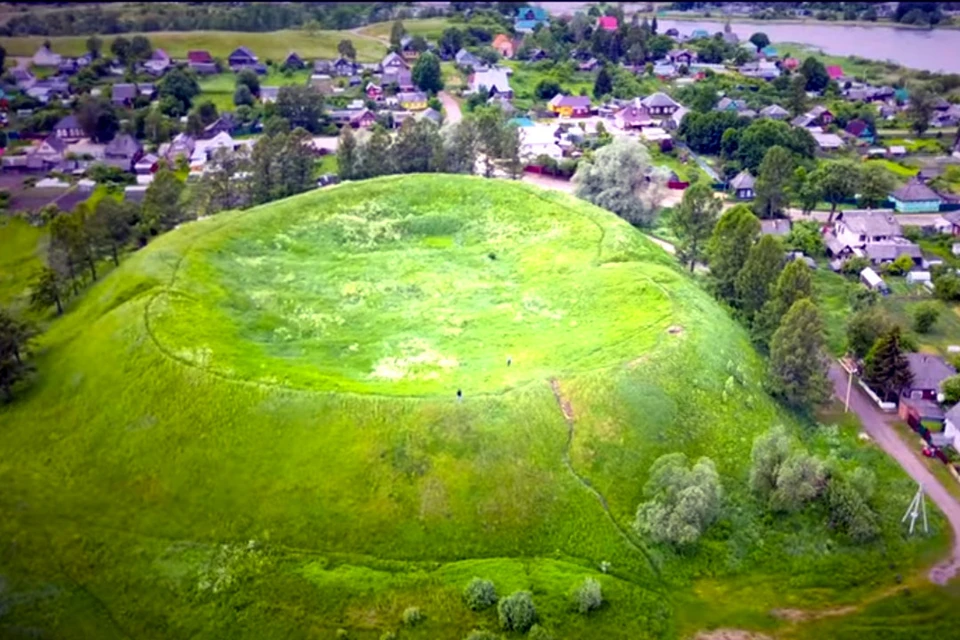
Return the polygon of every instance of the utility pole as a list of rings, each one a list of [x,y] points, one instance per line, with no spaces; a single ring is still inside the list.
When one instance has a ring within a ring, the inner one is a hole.
[[[910,520],[909,534],[913,534],[917,518],[922,514],[924,533],[929,533],[927,515],[925,504],[923,485],[919,483],[917,492],[914,496],[901,521],[902,523],[906,521],[909,516]]]
[[[845,413],[849,413],[849,405],[852,388],[852,382],[855,366],[846,357],[838,360],[838,361],[841,366],[848,374],[848,384],[845,396]]]

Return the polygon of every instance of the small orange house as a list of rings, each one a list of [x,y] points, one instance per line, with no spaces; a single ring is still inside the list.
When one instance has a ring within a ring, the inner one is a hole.
[[[516,50],[516,45],[506,34],[498,34],[494,39],[491,46],[504,58],[513,58]]]

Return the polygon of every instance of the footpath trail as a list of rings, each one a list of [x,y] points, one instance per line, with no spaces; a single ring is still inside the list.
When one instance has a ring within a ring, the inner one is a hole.
[[[460,106],[456,99],[446,91],[440,91],[438,96],[443,106],[445,113],[445,122],[447,123],[456,124],[462,120],[462,114]]]
[[[932,582],[939,585],[944,585],[960,573],[960,504],[925,466],[916,452],[903,442],[890,424],[892,418],[879,409],[856,387],[850,396],[850,409],[858,415],[865,430],[886,453],[894,458],[905,471],[915,480],[923,485],[926,494],[946,516],[953,531],[953,544],[951,556],[938,564],[930,570],[929,577]],[[830,368],[829,375],[834,387],[835,394],[841,399],[845,398],[848,381],[848,373],[835,362]]]

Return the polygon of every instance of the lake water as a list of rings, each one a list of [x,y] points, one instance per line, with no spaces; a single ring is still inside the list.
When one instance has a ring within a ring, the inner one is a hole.
[[[856,55],[865,58],[884,61],[891,60],[907,67],[935,71],[960,73],[960,30],[944,29],[925,30],[901,29],[885,26],[867,27],[831,25],[812,21],[801,23],[731,23],[732,30],[743,40],[759,30],[765,32],[772,42],[794,42],[812,45],[828,54],[842,56]],[[659,31],[674,28],[686,36],[696,29],[704,29],[712,34],[723,29],[724,21],[681,21],[658,18]],[[569,15],[578,10],[587,10],[589,2],[535,2],[553,15]],[[624,3],[624,8],[628,16],[640,9],[645,8],[645,4]]]

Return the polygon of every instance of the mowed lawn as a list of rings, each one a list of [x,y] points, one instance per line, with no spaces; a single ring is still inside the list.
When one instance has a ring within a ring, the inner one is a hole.
[[[557,638],[676,638],[719,626],[769,631],[778,625],[771,608],[827,607],[889,589],[946,550],[949,540],[942,516],[931,513],[931,536],[905,538],[898,520],[916,485],[873,445],[857,440],[856,426],[827,415],[817,429],[785,411],[764,393],[765,367],[743,330],[662,251],[614,215],[568,196],[513,182],[451,175],[420,175],[342,184],[245,211],[222,213],[157,238],[96,284],[38,340],[34,383],[0,411],[5,456],[0,464],[0,557],[4,586],[0,636],[35,628],[52,637],[334,637],[341,628],[352,638],[463,638],[473,628],[497,629],[496,611],[472,612],[462,604],[462,587],[475,576],[493,580],[500,595],[530,589],[542,624]],[[773,516],[746,490],[752,439],[779,422],[810,450],[846,469],[866,465],[878,475],[874,503],[884,530],[875,543],[857,546],[831,529],[822,504],[791,516]],[[725,489],[724,514],[695,548],[681,554],[630,531],[652,461],[673,451],[715,459]],[[587,617],[576,612],[570,594],[588,576],[602,582],[605,605]],[[403,627],[402,612],[418,606],[426,618],[417,627]]]
[[[233,97],[236,87],[236,74],[228,71],[220,74],[206,76],[199,78],[199,85],[201,89],[201,95],[198,101],[209,100],[215,104],[220,111],[231,110],[235,108]],[[268,73],[260,77],[260,87],[280,86],[305,85],[310,76],[311,70],[300,70],[288,74],[279,71],[277,67],[268,67]]]
[[[305,58],[334,58],[338,55],[337,46],[342,39],[351,39],[357,52],[358,60],[372,62],[381,59],[386,51],[386,47],[376,40],[341,31],[320,31],[312,35],[302,30],[285,30],[273,32],[246,32],[212,31],[128,33],[122,35],[128,39],[136,35],[143,35],[149,38],[155,48],[162,48],[174,58],[185,58],[189,50],[206,49],[215,57],[226,59],[233,50],[242,45],[249,47],[264,63],[268,59],[280,63],[292,50]],[[66,55],[80,55],[85,52],[87,36],[48,37],[40,36],[3,38],[3,43],[8,55],[31,56],[46,39],[51,41],[54,52]],[[108,50],[114,36],[103,36],[104,50]]]

